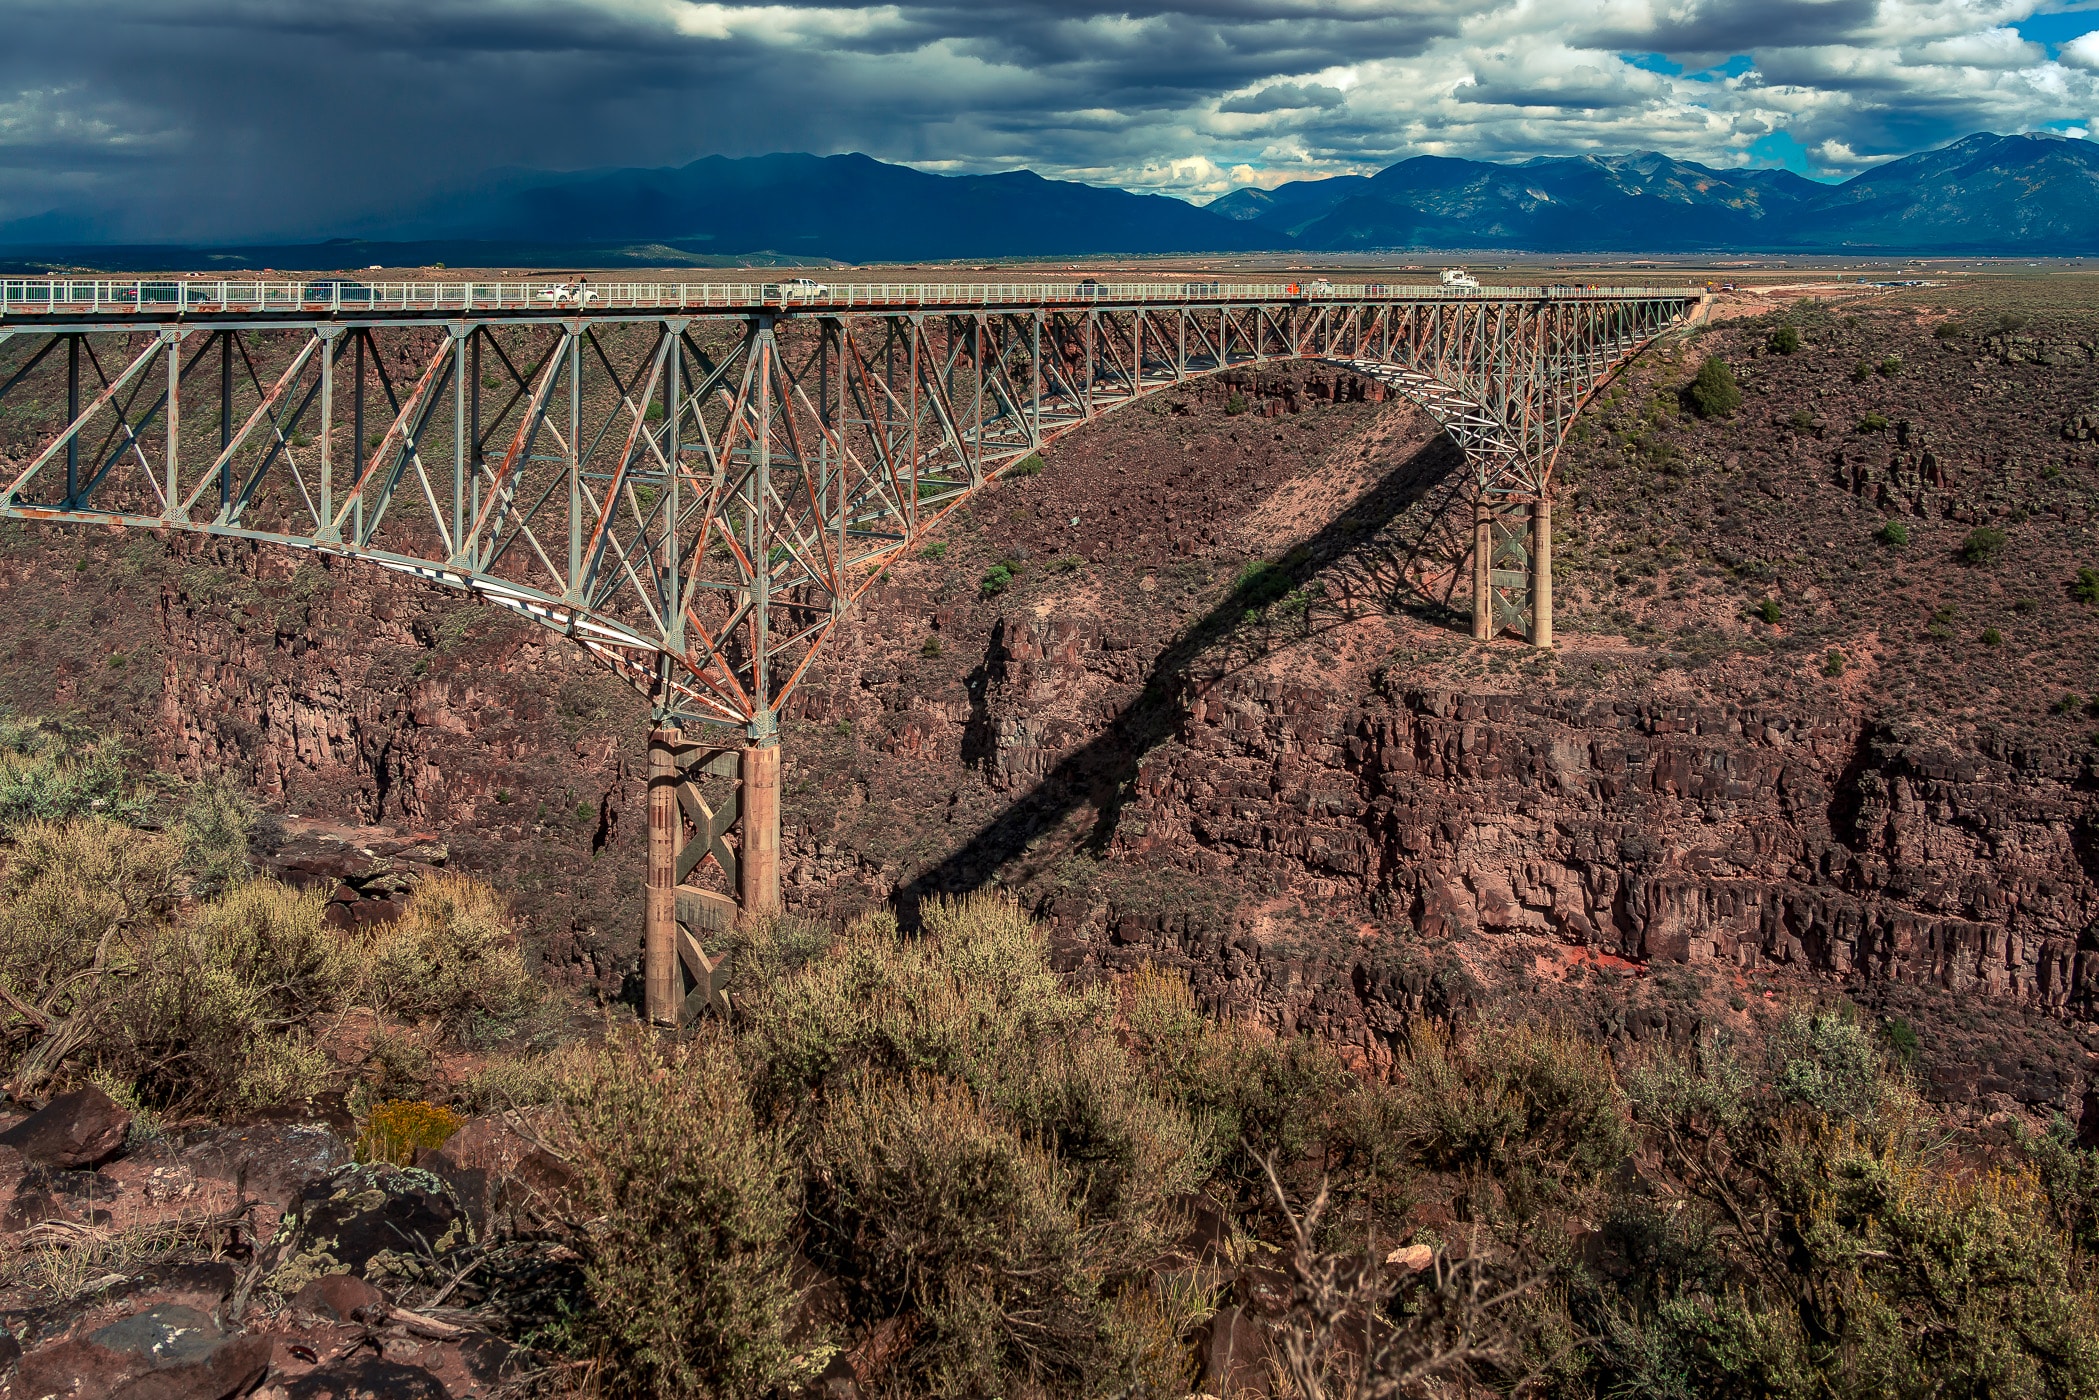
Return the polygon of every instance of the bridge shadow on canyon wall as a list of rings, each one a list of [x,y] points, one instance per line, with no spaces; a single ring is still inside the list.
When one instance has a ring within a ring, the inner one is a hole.
[[[1173,639],[1152,663],[1141,689],[1095,738],[1059,759],[1042,779],[956,849],[897,891],[896,906],[908,915],[926,895],[972,891],[988,883],[1035,842],[1087,807],[1098,813],[1080,845],[1097,856],[1109,850],[1144,755],[1179,731],[1193,702],[1223,679],[1269,656],[1369,615],[1403,612],[1454,632],[1469,632],[1469,613],[1451,608],[1451,591],[1463,571],[1471,508],[1461,451],[1440,433],[1409,455],[1313,535],[1291,548],[1281,559],[1250,565],[1221,600]],[[974,713],[963,757],[989,761],[991,723],[983,697],[1007,661],[1002,623],[983,665],[971,678]]]

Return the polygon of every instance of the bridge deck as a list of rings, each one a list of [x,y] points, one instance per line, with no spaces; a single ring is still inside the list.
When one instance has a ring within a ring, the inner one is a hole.
[[[172,318],[213,324],[255,321],[297,323],[324,317],[354,322],[469,317],[479,320],[575,319],[635,320],[680,314],[834,315],[843,312],[969,312],[1275,305],[1623,302],[1702,297],[1694,287],[1551,285],[1466,288],[1382,282],[1331,284],[1320,282],[1230,283],[1197,279],[1171,282],[901,283],[841,282],[798,291],[790,283],[662,282],[594,282],[580,295],[572,282],[420,281],[366,282],[343,276],[303,281],[225,280],[185,277],[150,280],[74,279],[0,279],[0,323],[160,324]]]

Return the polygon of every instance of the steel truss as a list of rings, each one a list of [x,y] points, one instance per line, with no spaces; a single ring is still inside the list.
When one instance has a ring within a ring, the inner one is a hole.
[[[0,319],[0,517],[200,532],[356,558],[474,593],[568,636],[650,698],[662,723],[731,726],[761,745],[828,639],[880,572],[1010,467],[1103,413],[1201,375],[1288,360],[1319,360],[1383,381],[1427,410],[1463,448],[1483,515],[1502,520],[1475,563],[1478,634],[1511,622],[1549,643],[1549,592],[1537,592],[1535,539],[1526,553],[1507,521],[1549,509],[1553,463],[1575,412],[1618,365],[1701,306],[1698,292],[1402,293],[1311,298],[1274,287],[1162,304],[1047,288],[1002,304],[983,297],[942,305],[643,307],[633,289],[607,288],[602,303],[562,307],[528,294],[491,310],[343,305],[322,310],[301,293],[191,304],[173,316],[138,295],[84,309],[53,290],[35,313]]]

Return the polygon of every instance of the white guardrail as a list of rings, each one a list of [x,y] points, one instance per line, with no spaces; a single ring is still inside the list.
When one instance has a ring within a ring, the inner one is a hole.
[[[1388,300],[1397,302],[1487,299],[1634,299],[1698,297],[1700,288],[1572,285],[1461,288],[1430,284],[1379,283],[1333,284],[1317,280],[1246,284],[1191,279],[1183,282],[1103,283],[1088,280],[1045,283],[826,283],[495,282],[372,282],[334,277],[307,281],[218,280],[0,279],[0,316],[67,314],[145,317],[193,313],[300,314],[330,313],[615,312],[674,310],[823,309],[1114,304],[1118,305]]]

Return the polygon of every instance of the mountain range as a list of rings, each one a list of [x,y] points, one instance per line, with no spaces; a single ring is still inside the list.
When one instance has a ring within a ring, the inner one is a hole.
[[[1546,157],[1510,164],[1416,156],[1369,176],[1348,176],[1240,190],[1201,208],[1176,199],[1046,179],[1030,172],[941,176],[856,155],[708,157],[681,167],[576,172],[501,171],[401,215],[364,221],[356,239],[257,248],[179,249],[99,247],[92,212],[56,210],[0,228],[8,266],[67,254],[101,265],[170,266],[182,252],[196,262],[290,268],[441,260],[464,264],[634,264],[900,260],[1299,250],[1310,252],[1465,249],[1569,253],[1735,251],[2045,255],[2099,254],[2099,143],[2048,134],[1978,135],[1881,165],[1839,184],[1822,184],[1782,169],[1722,170],[1661,155]]]

